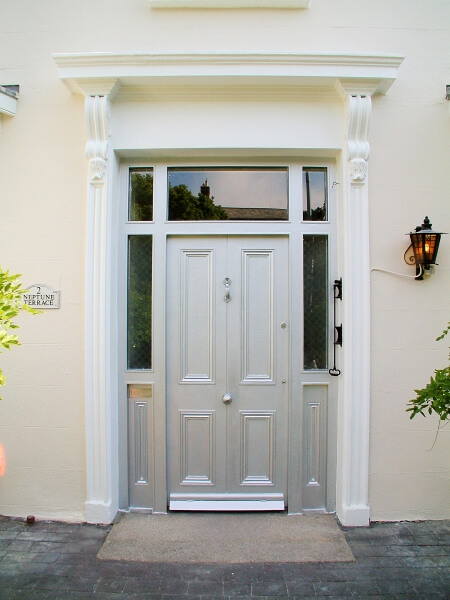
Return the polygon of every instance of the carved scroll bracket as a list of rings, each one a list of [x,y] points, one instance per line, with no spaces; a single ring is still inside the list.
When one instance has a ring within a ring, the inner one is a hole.
[[[349,170],[351,181],[355,183],[365,183],[368,171],[368,166],[367,162],[369,157],[370,149],[369,143],[367,139],[371,112],[371,96],[351,95],[348,98],[348,148]]]
[[[363,183],[366,179],[368,171],[368,164],[366,159],[360,158],[354,158],[350,160],[350,177],[353,182],[359,182]]]
[[[89,160],[89,180],[91,184],[98,184],[103,182],[106,174],[108,153],[109,122],[110,110],[110,101],[108,96],[86,96],[85,109],[88,131],[88,141],[86,145],[86,153]]]

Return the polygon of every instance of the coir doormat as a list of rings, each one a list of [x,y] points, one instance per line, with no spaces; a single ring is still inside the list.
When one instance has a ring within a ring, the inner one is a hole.
[[[333,516],[329,515],[289,515],[282,513],[200,513],[170,513],[166,515],[158,515],[131,513],[122,516],[112,528],[98,554],[99,559],[153,562],[206,563],[285,563],[354,561],[353,555]]]

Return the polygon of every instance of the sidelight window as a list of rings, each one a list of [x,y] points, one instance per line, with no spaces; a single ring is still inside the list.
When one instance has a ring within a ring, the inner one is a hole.
[[[127,337],[127,361],[128,369],[150,369],[152,365],[152,236],[146,235],[131,235],[128,239],[128,281],[127,294],[128,298],[127,309],[128,332]]]
[[[303,235],[303,272],[304,318],[304,368],[308,370],[322,370],[328,368],[328,255],[328,235]]]

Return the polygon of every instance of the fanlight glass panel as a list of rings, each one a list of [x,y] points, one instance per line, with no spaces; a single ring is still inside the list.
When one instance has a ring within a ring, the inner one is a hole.
[[[328,237],[324,235],[305,235],[303,239],[304,301],[304,368],[310,370],[319,370],[328,368],[328,283]]]
[[[129,172],[129,188],[128,221],[153,221],[153,169],[149,168],[143,169],[139,169],[131,168]]]
[[[128,295],[127,318],[128,323],[127,358],[128,369],[151,369],[152,363],[152,236],[140,235],[131,235],[128,240]]]
[[[305,167],[303,170],[303,221],[328,221],[328,197],[327,168],[317,167]]]
[[[173,221],[200,220],[256,220],[267,221],[288,219],[288,168],[204,168],[168,168],[168,220]]]

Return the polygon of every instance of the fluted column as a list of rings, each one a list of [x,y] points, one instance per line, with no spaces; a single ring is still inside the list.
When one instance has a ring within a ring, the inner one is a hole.
[[[111,522],[117,510],[113,498],[111,460],[111,405],[109,401],[109,345],[108,341],[109,331],[107,318],[108,308],[106,296],[107,261],[108,177],[109,127],[110,102],[107,95],[103,96],[86,96],[85,106],[88,134],[86,149],[88,160],[88,179],[86,289],[86,420],[87,426],[86,437],[87,487],[86,518],[87,522]]]
[[[371,97],[349,93],[346,99],[347,119],[347,144],[344,163],[345,181],[343,215],[343,318],[344,332],[342,381],[339,426],[337,514],[344,525],[368,525],[370,516],[368,492],[369,458],[370,369],[370,271],[369,248],[368,183],[368,162],[370,147],[367,139],[371,109]]]

